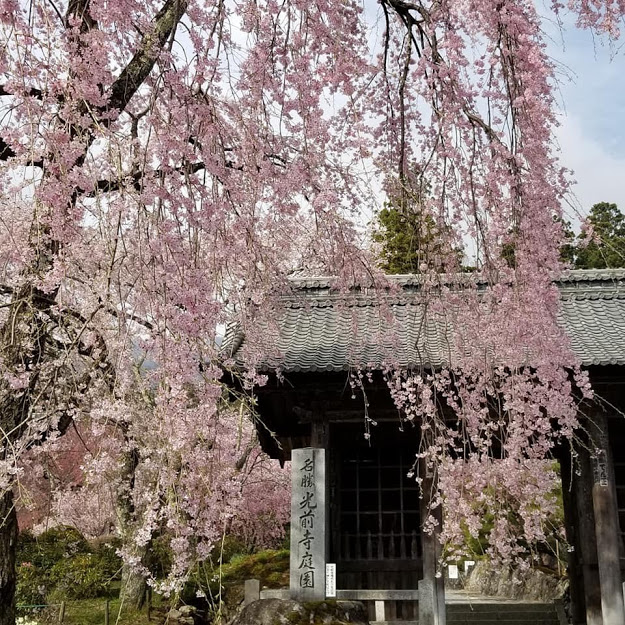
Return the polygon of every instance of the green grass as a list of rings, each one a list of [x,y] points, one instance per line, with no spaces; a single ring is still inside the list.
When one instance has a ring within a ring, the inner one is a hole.
[[[289,550],[268,550],[249,555],[237,555],[221,567],[222,597],[229,606],[236,606],[243,598],[243,586],[246,579],[259,578],[262,587],[276,588],[289,586]],[[120,581],[113,581],[109,588],[109,625],[158,625],[162,623],[169,608],[169,600],[153,593],[152,601],[152,618],[148,620],[146,608],[138,612],[123,605],[120,612],[120,602],[118,598]],[[93,599],[69,600],[65,602],[64,625],[104,625],[106,596]],[[219,569],[210,567],[209,563],[204,563],[201,571],[197,571],[198,578],[208,583],[213,597],[219,594]],[[57,625],[60,606],[56,605],[31,616],[40,625]],[[190,584],[190,596],[182,599],[189,601],[194,597],[197,586]]]
[[[166,601],[155,595],[153,601],[151,620],[148,620],[147,609],[145,608],[141,611],[137,611],[124,607],[120,610],[120,600],[116,598],[109,600],[110,625],[153,625],[163,622],[167,606]],[[66,602],[65,609],[64,625],[104,625],[106,598],[101,598],[70,601]],[[56,605],[32,616],[33,620],[42,625],[58,624],[59,608],[61,607]]]

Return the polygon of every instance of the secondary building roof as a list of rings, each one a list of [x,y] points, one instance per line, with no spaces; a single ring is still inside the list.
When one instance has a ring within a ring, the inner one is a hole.
[[[279,299],[275,348],[277,355],[266,368],[278,368],[285,372],[335,372],[349,369],[355,365],[378,367],[392,355],[393,361],[403,367],[426,366],[436,368],[449,362],[453,348],[449,339],[453,330],[448,321],[435,314],[427,314],[421,290],[421,277],[408,275],[390,277],[399,288],[385,297],[381,306],[379,298],[361,290],[348,297],[332,290],[330,278],[301,278],[293,281],[294,293]],[[558,283],[562,300],[559,322],[570,338],[572,348],[584,366],[598,365],[625,364],[625,270],[578,270],[567,272]],[[231,331],[227,341],[234,358],[241,358],[245,350],[245,336]],[[394,328],[390,339],[388,330],[390,325]]]

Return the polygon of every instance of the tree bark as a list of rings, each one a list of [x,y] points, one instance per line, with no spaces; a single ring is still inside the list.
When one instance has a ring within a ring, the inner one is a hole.
[[[15,625],[16,555],[18,529],[17,518],[12,490],[8,490],[0,499],[0,621],[0,625]]]
[[[118,531],[126,548],[133,543],[134,534],[137,528],[138,522],[133,496],[134,492],[136,472],[141,459],[131,440],[125,438],[129,448],[122,456],[121,480],[117,496],[117,507]],[[120,601],[138,610],[142,608],[145,603],[147,590],[146,578],[124,562],[123,566],[120,593]],[[133,546],[133,555],[144,565],[150,543],[141,547]]]
[[[120,593],[120,600],[124,606],[138,610],[142,609],[145,604],[148,586],[145,577],[137,572],[130,566],[124,563],[122,570]],[[142,562],[147,554],[147,547],[142,550],[144,552],[139,556]]]

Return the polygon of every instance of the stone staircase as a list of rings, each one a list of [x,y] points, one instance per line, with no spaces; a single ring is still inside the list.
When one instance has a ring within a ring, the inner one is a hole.
[[[485,596],[467,592],[452,590],[446,593],[446,625],[567,625],[561,603],[531,601]],[[336,590],[337,600],[362,601],[370,605],[370,625],[419,625],[418,620],[393,620],[385,606],[386,602],[401,601],[417,602],[419,595],[418,590],[361,590]],[[266,589],[261,591],[258,580],[246,580],[246,602],[250,603],[257,599],[289,599],[289,589],[270,590]]]
[[[486,601],[482,601],[474,603],[453,603],[446,606],[447,613],[446,618],[447,625],[565,625],[566,621],[560,620],[556,603],[547,603],[508,601],[503,600],[490,603]],[[378,621],[372,620],[369,625],[418,625],[418,621],[402,621],[398,620]]]
[[[457,603],[447,605],[447,625],[560,625],[558,614],[555,604],[551,603],[511,603],[498,602],[496,603],[483,603],[467,604]]]

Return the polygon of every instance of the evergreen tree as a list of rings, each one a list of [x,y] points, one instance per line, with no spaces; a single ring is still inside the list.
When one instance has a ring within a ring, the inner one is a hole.
[[[592,269],[625,267],[625,217],[614,203],[601,202],[594,205],[591,209],[588,220],[593,232],[593,236],[589,237],[588,229],[582,230],[574,247],[574,268],[579,269]]]
[[[446,224],[438,225],[434,218],[422,209],[422,199],[424,191],[421,186],[418,192],[403,191],[398,197],[388,201],[375,217],[372,238],[380,247],[378,256],[381,268],[388,274],[400,274],[421,273],[424,268],[441,272],[458,270],[462,256],[450,239],[450,229]]]

